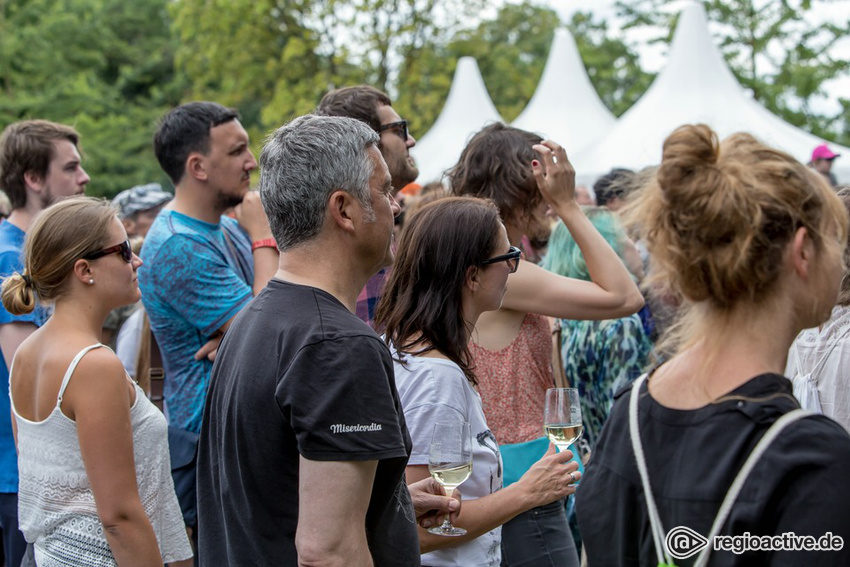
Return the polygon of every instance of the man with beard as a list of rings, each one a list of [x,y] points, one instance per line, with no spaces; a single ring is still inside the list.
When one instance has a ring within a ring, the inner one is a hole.
[[[415,137],[409,134],[407,121],[402,119],[391,105],[391,101],[385,93],[367,84],[336,89],[327,93],[320,102],[315,112],[317,115],[349,117],[362,121],[371,127],[380,137],[378,148],[386,163],[392,180],[393,198],[397,196],[399,191],[418,177],[419,171],[409,151],[416,143]],[[387,272],[386,268],[382,269],[369,280],[357,299],[356,315],[371,325]]]
[[[82,194],[90,178],[82,167],[78,144],[79,136],[73,128],[43,120],[30,120],[9,124],[0,136],[0,187],[8,196],[12,209],[8,219],[0,224],[0,277],[5,277],[23,269],[21,257],[26,232],[35,216],[58,199]],[[17,459],[10,419],[1,419],[0,424],[0,529],[6,565],[20,565],[27,543],[18,529],[17,512],[17,494],[18,488]],[[9,369],[18,346],[48,318],[46,310],[38,306],[32,313],[18,316],[13,315],[0,305],[0,392],[9,392]],[[0,415],[7,416],[11,413],[8,394],[0,397]]]
[[[266,284],[277,269],[278,253],[259,196],[250,190],[250,173],[258,166],[236,111],[211,102],[192,102],[177,107],[164,117],[154,137],[154,150],[161,166],[175,184],[175,197],[157,217],[147,235],[141,254],[144,265],[138,273],[144,306],[163,359],[166,376],[164,387],[165,406],[171,428],[169,437],[175,485],[187,527],[194,528],[197,522],[195,498],[195,451],[212,364],[212,353],[234,317]],[[235,220],[222,214],[235,207]]]

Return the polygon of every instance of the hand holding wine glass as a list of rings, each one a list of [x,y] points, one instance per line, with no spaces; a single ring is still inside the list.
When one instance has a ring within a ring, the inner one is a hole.
[[[544,413],[544,427],[545,433],[552,443],[556,445],[559,451],[567,450],[569,446],[580,438],[583,430],[578,388],[552,388],[547,390],[546,395]]]
[[[433,478],[442,485],[448,495],[468,478],[472,471],[472,451],[471,430],[469,422],[439,422],[435,424],[430,448],[429,461],[429,471]],[[430,533],[447,536],[460,536],[468,533],[462,528],[454,527],[447,516],[441,525],[428,529]]]

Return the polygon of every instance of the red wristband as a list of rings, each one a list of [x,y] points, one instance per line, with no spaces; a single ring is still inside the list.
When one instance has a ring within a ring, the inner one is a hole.
[[[252,252],[260,248],[273,248],[277,249],[276,241],[272,238],[261,239],[263,240],[252,241]]]

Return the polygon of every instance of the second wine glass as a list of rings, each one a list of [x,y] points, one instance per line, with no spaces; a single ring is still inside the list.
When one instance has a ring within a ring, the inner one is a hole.
[[[546,395],[544,413],[544,429],[545,433],[552,443],[556,445],[560,453],[580,438],[583,430],[578,388],[552,388],[547,390]]]
[[[468,479],[472,471],[472,448],[470,423],[466,422],[437,422],[434,427],[429,456],[429,471],[433,478],[444,487],[447,495],[451,496],[454,489]],[[440,526],[431,527],[428,531],[434,534],[448,536],[461,536],[467,533],[465,529],[453,526],[447,515],[444,521]]]

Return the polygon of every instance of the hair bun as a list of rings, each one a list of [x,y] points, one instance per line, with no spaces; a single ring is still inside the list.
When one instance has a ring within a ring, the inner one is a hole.
[[[34,289],[30,277],[22,274],[15,273],[4,279],[2,286],[2,302],[7,311],[15,315],[20,315],[32,312],[36,305]]]
[[[705,124],[681,126],[668,136],[663,145],[662,160],[657,173],[657,179],[661,189],[666,192],[682,186],[696,173],[716,166],[719,154],[719,141],[717,135]]]

